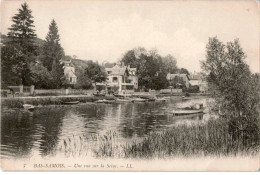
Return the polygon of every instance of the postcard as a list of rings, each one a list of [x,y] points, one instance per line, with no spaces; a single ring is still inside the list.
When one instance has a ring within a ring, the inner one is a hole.
[[[168,0],[164,1],[150,0],[136,1],[120,0],[116,1],[108,0],[87,1],[79,0],[3,0],[1,4],[1,138],[0,146],[1,168],[4,171],[217,171],[259,171],[260,119],[260,39],[259,27],[260,15],[259,1],[253,0],[228,1],[218,0]]]

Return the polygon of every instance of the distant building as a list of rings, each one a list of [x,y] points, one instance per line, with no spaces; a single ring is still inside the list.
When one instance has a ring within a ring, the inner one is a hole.
[[[75,68],[73,64],[71,63],[71,59],[70,61],[63,61],[64,65],[64,74],[66,78],[70,85],[71,84],[76,84],[77,80],[77,76],[75,74]]]
[[[184,82],[186,88],[189,88],[190,84],[188,75],[186,74],[172,74],[168,73],[166,77],[167,80],[172,82],[177,77],[182,78],[182,79]],[[178,84],[180,82],[173,82]]]
[[[206,77],[204,77],[199,74],[194,72],[194,73],[189,75],[190,82],[191,86],[199,86],[199,90],[200,92],[204,92],[208,91],[208,84],[205,78]]]
[[[108,76],[107,84],[108,88],[116,90],[119,92],[132,92],[136,89],[138,89],[138,78],[136,75],[136,68],[130,68],[130,66],[124,66],[116,65],[114,66],[109,68],[105,68],[106,71]]]
[[[190,81],[191,86],[195,86],[196,84],[198,87],[201,82],[202,81],[199,75],[195,74],[191,74],[189,75],[188,76],[190,80],[189,83]]]

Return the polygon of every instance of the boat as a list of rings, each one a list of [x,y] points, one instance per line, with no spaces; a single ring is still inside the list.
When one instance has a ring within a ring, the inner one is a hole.
[[[145,102],[149,100],[146,99],[138,98],[134,98],[133,101],[136,102]]]
[[[133,100],[131,99],[124,99],[118,98],[117,97],[116,102],[133,102]]]
[[[203,113],[203,112],[205,108],[203,108],[203,104],[194,104],[194,105],[186,107],[180,108],[175,109],[172,111],[174,115],[188,115],[192,114]]]
[[[62,104],[69,105],[77,104],[81,102],[79,101],[68,101],[66,102],[62,102]]]
[[[35,109],[35,106],[34,106],[30,104],[25,104],[24,103],[23,108],[27,110],[32,111]]]
[[[169,99],[162,97],[164,98],[157,98],[154,100],[159,101],[167,101]]]
[[[96,103],[114,103],[116,101],[112,100],[109,100],[103,99],[101,100],[97,100]]]
[[[189,115],[194,114],[203,113],[204,109],[200,109],[196,110],[192,109],[194,110],[180,109],[175,109],[172,111],[173,115]]]
[[[99,93],[100,94],[96,93],[93,93],[94,96],[105,96],[105,94]]]

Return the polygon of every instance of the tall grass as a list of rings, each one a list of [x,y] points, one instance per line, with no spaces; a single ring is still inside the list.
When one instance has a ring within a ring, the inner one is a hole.
[[[199,156],[225,156],[248,155],[256,155],[259,151],[259,140],[244,138],[242,134],[237,138],[235,140],[230,133],[225,119],[217,119],[215,120],[210,120],[206,124],[196,125],[181,125],[175,126],[169,130],[160,133],[156,132],[151,133],[140,142],[133,141],[130,143],[118,143],[118,134],[114,132],[109,132],[105,135],[97,136],[92,141],[91,146],[85,147],[86,143],[78,142],[76,143],[83,144],[78,146],[70,147],[69,152],[73,152],[72,155],[80,154],[76,148],[80,147],[81,149],[83,146],[85,151],[92,152],[92,156],[101,158],[107,157],[130,158],[162,158],[184,156],[184,157]],[[67,148],[64,152],[68,152]]]

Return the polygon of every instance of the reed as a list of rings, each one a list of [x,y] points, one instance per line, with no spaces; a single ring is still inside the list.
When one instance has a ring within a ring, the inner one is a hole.
[[[155,132],[151,133],[141,141],[133,141],[130,143],[120,143],[118,140],[118,134],[111,131],[103,135],[92,136],[92,138],[81,142],[77,142],[73,141],[73,143],[81,145],[73,146],[69,146],[68,141],[64,142],[65,146],[63,152],[70,155],[87,155],[87,152],[91,152],[93,157],[104,158],[108,157],[127,158],[143,158],[147,159],[154,158],[188,157],[196,156],[219,156],[256,155],[259,151],[259,140],[244,137],[243,134],[239,134],[238,138],[234,139],[230,133],[227,123],[224,119],[218,119],[214,120],[209,120],[207,123],[198,125],[179,125],[161,133]],[[80,152],[81,148],[85,153]]]
[[[159,157],[163,158],[165,157],[182,156],[186,157],[199,155],[206,156],[225,156],[248,155],[252,155],[256,154],[259,150],[259,140],[244,137],[242,133],[240,133],[238,138],[234,139],[229,131],[228,125],[224,119],[219,119],[215,120],[210,120],[207,124],[193,125],[189,126],[185,125],[175,126],[171,129],[167,131],[160,133],[152,133],[141,142],[140,143],[128,144],[124,145],[123,148],[125,157],[132,158],[146,158]]]

